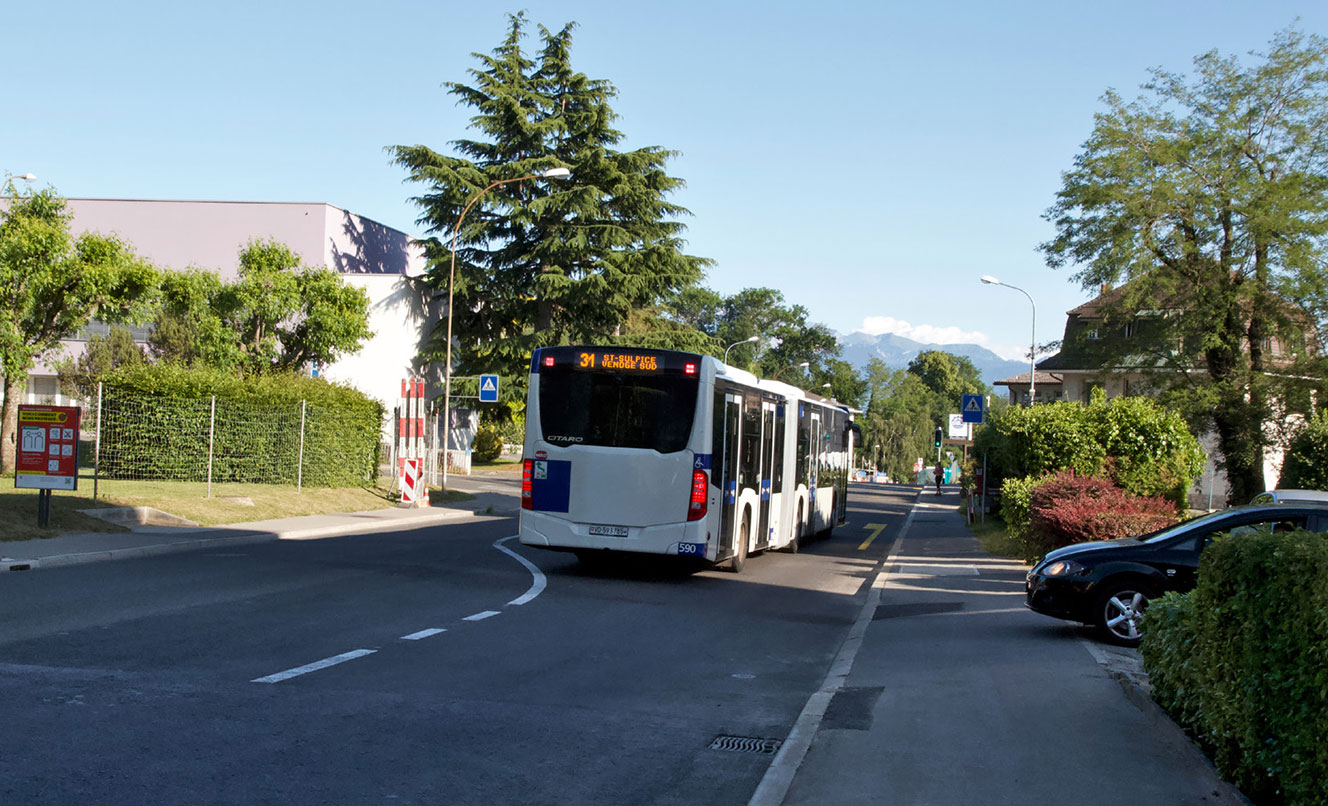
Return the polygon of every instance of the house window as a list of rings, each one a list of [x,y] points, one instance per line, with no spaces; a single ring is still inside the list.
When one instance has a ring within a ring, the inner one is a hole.
[[[1100,337],[1098,328],[1093,328],[1085,330],[1085,338],[1089,340],[1098,340]]]
[[[1126,323],[1124,331],[1125,338],[1131,338],[1136,334],[1137,323],[1136,319],[1131,321]]]

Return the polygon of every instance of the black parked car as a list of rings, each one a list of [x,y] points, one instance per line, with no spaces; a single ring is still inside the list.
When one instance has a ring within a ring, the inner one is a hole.
[[[1200,553],[1219,533],[1238,535],[1296,529],[1328,533],[1328,503],[1302,503],[1240,506],[1196,518],[1140,537],[1077,544],[1050,551],[1026,576],[1026,606],[1042,614],[1092,625],[1108,640],[1132,647],[1142,639],[1141,620],[1149,601],[1169,591],[1189,591],[1196,585]]]

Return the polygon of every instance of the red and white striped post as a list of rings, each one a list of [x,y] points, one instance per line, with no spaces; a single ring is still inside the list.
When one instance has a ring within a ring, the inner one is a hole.
[[[424,452],[424,380],[417,378],[402,379],[398,421],[398,476],[402,495],[400,507],[429,506],[428,488],[422,472]]]

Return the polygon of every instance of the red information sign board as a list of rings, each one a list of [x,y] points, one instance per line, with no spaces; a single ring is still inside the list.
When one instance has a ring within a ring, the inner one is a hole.
[[[77,490],[78,450],[81,409],[77,407],[21,404],[18,409],[15,488],[24,488]]]

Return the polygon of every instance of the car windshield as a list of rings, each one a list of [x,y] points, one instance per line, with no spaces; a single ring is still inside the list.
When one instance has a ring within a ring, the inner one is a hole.
[[[1188,533],[1196,529],[1202,529],[1215,522],[1229,515],[1228,511],[1219,511],[1194,518],[1139,537],[1138,539],[1145,543],[1155,543],[1175,538]]]

